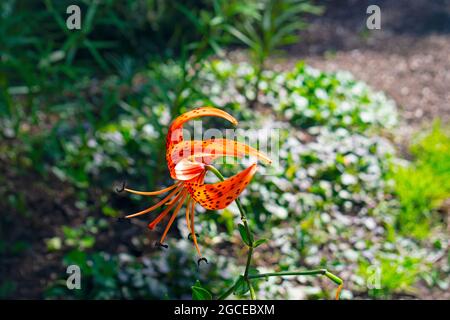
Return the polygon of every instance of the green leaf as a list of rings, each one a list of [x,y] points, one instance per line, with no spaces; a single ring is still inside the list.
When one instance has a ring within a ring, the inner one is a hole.
[[[195,281],[194,286],[199,287],[203,288],[201,287],[203,287],[198,279],[197,281],[196,279],[196,283]]]
[[[262,238],[264,239],[259,239],[254,242],[253,247],[255,248],[268,241],[268,239],[266,239]]]
[[[90,248],[94,246],[95,244],[95,237],[91,236],[84,236],[80,241],[80,247],[83,248]]]
[[[199,280],[196,280],[195,284],[192,287],[192,298],[195,300],[212,300],[212,295],[207,289],[202,286]]]
[[[224,22],[224,21],[223,17],[217,16],[213,18],[212,18],[209,23],[212,26],[218,25]]]
[[[334,282],[339,285],[341,285],[343,283],[342,279],[341,279],[335,275],[327,271],[325,273],[326,278],[327,277]]]
[[[245,295],[250,289],[247,282],[242,275],[241,275],[237,281],[235,286],[234,289],[234,294],[237,295]]]
[[[245,44],[250,47],[254,47],[255,45],[255,44],[251,39],[236,28],[232,26],[227,26],[226,30],[236,38]]]
[[[202,287],[196,286],[198,282],[198,284],[200,284],[198,280],[197,279],[196,285],[192,286],[192,299],[195,300],[212,300],[212,296],[210,292]]]
[[[92,270],[92,267],[89,267],[87,263],[88,257],[86,253],[79,250],[73,250],[68,253],[64,256],[63,261],[65,265],[70,265],[75,264],[79,266],[82,271],[83,269],[83,273],[87,275],[91,274]]]
[[[252,275],[256,275],[260,274],[259,270],[256,268],[251,267],[250,269],[249,267],[249,273],[247,274]]]
[[[194,14],[192,13],[194,12],[184,5],[180,3],[176,2],[174,7],[185,15],[191,22],[195,27],[198,30],[200,30],[202,26],[201,25],[199,22],[199,18]]]
[[[243,224],[238,224],[238,228],[243,241],[248,246],[250,246],[250,241],[248,236],[247,231]]]

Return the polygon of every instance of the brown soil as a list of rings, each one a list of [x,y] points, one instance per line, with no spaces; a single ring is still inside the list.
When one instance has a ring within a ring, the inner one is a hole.
[[[144,233],[146,224],[139,220],[131,221],[105,217],[99,208],[91,206],[96,203],[95,198],[101,196],[95,188],[90,189],[91,196],[88,201],[89,209],[76,209],[76,190],[68,183],[60,182],[56,177],[48,176],[44,179],[38,174],[29,168],[10,168],[0,154],[0,194],[6,199],[14,194],[21,199],[23,205],[10,206],[7,202],[3,202],[0,206],[2,217],[0,221],[0,233],[2,237],[0,251],[0,286],[11,281],[14,287],[11,292],[3,293],[3,298],[26,299],[45,299],[45,290],[65,273],[65,266],[62,261],[63,255],[72,249],[52,252],[48,250],[45,240],[57,236],[64,240],[62,226],[78,227],[84,223],[89,215],[109,220],[109,227],[96,236],[95,250],[114,253],[121,252],[130,252],[138,257],[143,254],[142,249],[134,246],[131,239],[135,235]],[[118,201],[121,196],[116,194],[111,189],[111,206],[118,208],[124,205],[124,201]],[[154,250],[152,246],[145,246],[146,250],[150,251]],[[149,234],[149,242],[155,236]],[[16,244],[21,244],[20,249]]]

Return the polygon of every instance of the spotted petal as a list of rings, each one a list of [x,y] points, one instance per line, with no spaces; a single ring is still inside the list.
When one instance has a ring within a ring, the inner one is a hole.
[[[233,201],[237,198],[251,180],[257,169],[256,164],[253,165],[233,176],[221,182],[210,184],[204,184],[189,182],[185,183],[188,191],[193,199],[205,208],[211,210],[216,210],[225,208]]]

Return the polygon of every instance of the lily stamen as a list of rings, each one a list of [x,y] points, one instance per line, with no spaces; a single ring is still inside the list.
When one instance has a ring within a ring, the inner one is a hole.
[[[186,190],[178,203],[178,205],[175,209],[167,225],[161,238],[160,242],[163,243],[166,236],[178,213],[180,210],[187,196],[187,192]]]
[[[133,190],[128,188],[124,188],[123,190],[133,194],[145,196],[149,196],[158,195],[169,191],[180,185],[181,182],[179,181],[170,186],[161,190],[148,192],[146,191],[141,191]]]
[[[339,300],[340,298],[340,294],[343,287],[343,284],[340,284],[337,289],[336,292],[335,296],[335,300]]]
[[[187,228],[189,232],[189,234],[188,239],[190,235],[191,237],[192,231],[190,223],[190,214],[191,202],[193,201],[191,197],[189,197],[186,206],[185,215]]]
[[[128,215],[124,218],[130,218],[142,215],[150,212],[158,208],[164,204],[171,199],[174,195],[180,191],[183,187],[182,185],[178,185],[176,189],[173,191],[167,196],[162,200],[153,206],[139,212],[129,215]]]
[[[194,222],[195,212],[195,201],[192,201],[191,204],[190,221],[191,219],[191,236],[193,240],[194,244],[199,256],[201,257],[202,256],[199,248],[196,235],[194,226],[195,226]]]
[[[148,225],[149,229],[153,230],[156,226],[170,211],[175,205],[181,197],[185,197],[185,196],[187,192],[184,189],[181,193],[176,196],[175,201],[174,201],[162,212]]]

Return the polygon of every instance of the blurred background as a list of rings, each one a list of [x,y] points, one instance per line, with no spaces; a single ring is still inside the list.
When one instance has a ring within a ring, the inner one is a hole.
[[[149,206],[154,199],[118,194],[113,190],[125,179],[134,189],[155,190],[171,183],[164,160],[164,140],[170,120],[186,110],[206,104],[221,108],[241,120],[241,126],[267,130],[280,127],[280,166],[262,168],[241,198],[257,235],[271,240],[255,253],[255,264],[260,272],[324,267],[344,278],[343,299],[449,299],[450,261],[449,247],[450,177],[450,1],[402,0],[393,1],[337,0],[320,1],[222,0],[199,1],[157,0],[40,1],[2,0],[0,6],[0,230],[0,299],[166,299],[191,298],[191,287],[197,279],[216,294],[227,288],[241,271],[245,254],[236,226],[240,216],[234,205],[217,213],[198,209],[196,218],[201,247],[210,263],[198,270],[195,253],[182,219],[172,229],[168,238],[169,250],[161,251],[152,246],[162,231],[150,232],[146,227],[150,217],[125,222],[119,218]],[[320,299],[333,297],[335,286],[324,278],[299,277],[264,280],[256,284],[259,299]],[[66,268],[73,263],[81,267],[82,289],[68,290]],[[81,8],[81,30],[68,30],[66,8],[73,3]],[[381,30],[367,29],[367,6],[375,4],[381,9]],[[222,166],[224,174],[233,175],[239,168]]]

